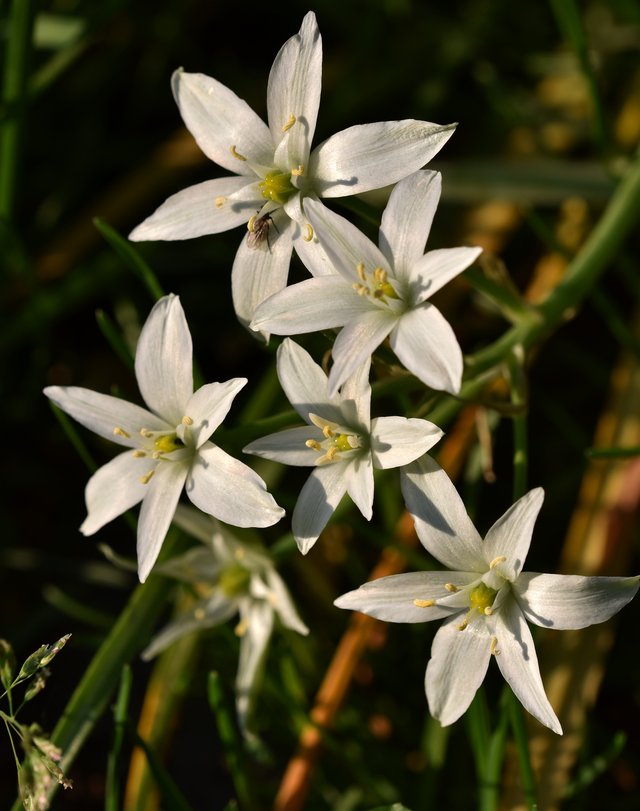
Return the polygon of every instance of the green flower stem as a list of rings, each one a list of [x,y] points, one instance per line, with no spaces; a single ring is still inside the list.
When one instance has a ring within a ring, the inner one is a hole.
[[[484,777],[480,784],[478,805],[479,811],[497,811],[499,798],[500,780],[507,736],[508,720],[508,712],[501,711],[497,727],[488,743],[486,757],[486,765]]]
[[[129,664],[123,667],[116,703],[114,709],[114,732],[112,746],[108,756],[106,776],[105,799],[105,811],[118,811],[121,807],[121,790],[120,761],[126,729],[126,724],[129,708],[132,684],[132,672]]]

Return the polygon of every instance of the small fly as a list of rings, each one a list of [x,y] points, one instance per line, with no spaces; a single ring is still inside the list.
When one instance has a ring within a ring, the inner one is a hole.
[[[257,249],[266,241],[267,245],[270,251],[269,232],[271,225],[278,230],[273,222],[272,216],[268,213],[261,216],[255,215],[249,220],[247,227],[249,232],[247,236],[247,243],[250,249]]]

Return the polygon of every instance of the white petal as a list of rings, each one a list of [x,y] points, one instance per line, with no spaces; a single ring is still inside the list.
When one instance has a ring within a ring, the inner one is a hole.
[[[319,428],[306,425],[300,427],[281,431],[258,439],[243,448],[243,452],[269,459],[285,464],[296,466],[315,466],[319,453],[305,446],[306,439],[314,439],[319,442],[325,440]]]
[[[466,585],[478,576],[474,573],[443,571],[405,573],[383,577],[364,584],[356,590],[347,593],[335,600],[335,605],[341,608],[356,610],[387,622],[410,623],[424,622],[448,617],[453,613],[451,608],[437,605],[417,606],[414,601],[429,601],[438,599],[448,595],[445,585],[453,581],[459,586]],[[453,612],[460,613],[457,607]]]
[[[284,208],[299,224],[294,237],[294,248],[302,263],[312,276],[336,275],[338,272],[311,225],[303,211],[292,213],[291,207],[288,203]],[[306,197],[303,203],[307,204],[310,198]],[[295,199],[299,200],[301,196],[297,195]]]
[[[234,260],[231,276],[234,307],[238,319],[246,326],[252,321],[256,309],[263,301],[286,287],[292,250],[292,231],[294,226],[281,210],[273,213],[266,239],[254,246],[250,245],[246,237],[242,239]]]
[[[301,552],[305,555],[315,543],[347,489],[346,464],[338,462],[325,465],[314,469],[300,492],[292,517],[292,531]]]
[[[462,352],[452,329],[440,312],[430,303],[426,302],[416,308],[403,313],[390,336],[390,343],[393,350],[405,367],[429,387],[457,394],[460,389],[463,365]]]
[[[328,393],[328,381],[327,376],[320,366],[314,361],[309,353],[290,339],[285,339],[277,350],[277,368],[279,381],[290,403],[305,421],[310,423],[309,412],[318,414],[327,420],[341,424],[342,420],[339,397],[329,398]]]
[[[310,11],[305,17],[299,32],[286,42],[277,55],[270,72],[267,94],[268,117],[273,143],[279,144],[292,115],[296,122],[287,129],[290,167],[306,162],[315,129],[320,99],[322,60],[322,42],[314,14]]]
[[[372,466],[371,454],[367,453],[352,460],[349,465],[350,469],[349,475],[347,479],[347,492],[362,514],[367,520],[371,520],[373,503],[374,491],[373,464]]]
[[[268,128],[246,103],[230,90],[214,79],[204,75],[176,70],[172,78],[172,90],[184,121],[202,151],[212,160],[235,174],[254,176],[250,163],[268,166],[272,164],[274,147]],[[236,158],[231,151],[233,147],[246,161]]]
[[[406,506],[414,520],[418,536],[426,550],[449,569],[473,572],[485,572],[487,567],[484,557],[481,538],[468,516],[463,502],[448,476],[433,459],[426,455],[401,471],[401,487]]]
[[[508,509],[504,515],[496,521],[486,535],[483,545],[485,557],[487,564],[499,557],[505,556],[506,560],[497,564],[495,568],[496,573],[513,582],[521,571],[528,552],[535,523],[544,498],[544,492],[542,488],[535,488],[529,492]]]
[[[232,457],[216,446],[210,443],[205,443],[198,452],[187,481],[186,492],[193,504],[205,512],[233,526],[246,527],[261,527],[270,526],[275,523],[284,515],[284,511],[277,505],[261,478],[248,466]]]
[[[134,241],[159,240],[182,240],[225,231],[233,228],[247,221],[255,209],[255,205],[225,205],[222,201],[246,186],[253,186],[252,181],[244,177],[233,176],[211,180],[189,187],[169,197],[159,208],[132,231],[128,238]]]
[[[495,616],[495,632],[497,640],[497,651],[496,660],[503,675],[518,699],[528,711],[542,723],[558,734],[562,734],[562,728],[546,696],[540,675],[534,643],[530,630],[521,611],[514,600],[509,600]]]
[[[78,387],[67,387],[51,386],[44,389],[44,394],[63,410],[84,426],[105,438],[127,447],[138,447],[140,443],[139,431],[142,427],[151,430],[166,430],[171,427],[167,422],[152,414],[145,409],[116,397],[102,394]],[[120,428],[129,435],[128,437],[120,433],[114,433],[114,428]]]
[[[411,278],[411,284],[414,304],[418,304],[426,300],[453,278],[458,275],[472,264],[483,250],[481,248],[471,247],[457,247],[459,248],[441,249],[428,252],[413,265],[408,274]]]
[[[282,579],[275,570],[270,568],[265,574],[271,597],[271,603],[277,614],[281,623],[286,627],[303,635],[307,635],[309,630],[299,616],[288,591]]]
[[[96,471],[87,484],[85,491],[85,498],[88,515],[79,530],[85,535],[91,535],[103,526],[141,501],[147,493],[147,487],[140,482],[140,478],[151,470],[155,464],[148,459],[135,458],[130,451],[120,454]]]
[[[155,573],[170,577],[190,584],[207,582],[216,583],[224,564],[215,557],[210,546],[200,545],[193,547],[183,554],[174,556],[156,566]],[[215,520],[208,516],[204,516],[211,522]],[[173,524],[177,524],[174,514]]]
[[[219,524],[209,515],[203,513],[189,505],[178,504],[174,516],[173,523],[185,532],[210,547],[212,543],[212,537],[219,529]]]
[[[331,137],[312,152],[310,163],[310,175],[314,180],[314,189],[321,197],[337,197],[351,195],[392,184],[398,181],[419,169],[433,157],[453,134],[456,125],[442,126],[427,122],[408,119],[353,126]]]
[[[157,558],[174,515],[189,469],[188,462],[165,462],[157,465],[154,475],[146,486],[147,491],[142,504],[138,524],[137,541],[138,571],[140,582],[145,581]]]
[[[444,433],[434,424],[424,419],[397,417],[381,417],[373,420],[371,424],[371,447],[374,467],[386,469],[403,466],[417,459],[438,442]]]
[[[369,376],[371,360],[369,356],[342,384],[339,395],[341,402],[340,407],[342,414],[342,420],[337,420],[340,424],[356,429],[360,427],[368,434],[370,430],[370,424],[371,388],[369,382]]]
[[[491,644],[486,622],[481,619],[475,621],[471,618],[465,630],[459,630],[461,615],[457,614],[446,620],[436,634],[431,649],[431,658],[427,667],[425,684],[430,713],[445,726],[452,724],[466,711],[485,677],[491,655]]]
[[[266,653],[273,626],[274,613],[273,608],[265,601],[251,601],[246,612],[242,612],[241,619],[242,626],[246,629],[241,637],[238,667],[235,686],[236,694],[236,707],[240,728],[246,732],[247,723],[261,670]]]
[[[559,630],[570,629],[578,629],[606,621],[632,600],[638,590],[640,577],[593,577],[560,575],[523,572],[513,585],[516,598],[527,620],[541,626]]]
[[[142,660],[149,661],[179,639],[190,633],[221,624],[234,615],[237,611],[236,601],[231,601],[221,593],[216,593],[210,597],[200,600],[187,612],[181,615],[174,621],[170,623],[157,634],[141,654]]]
[[[193,392],[192,361],[192,341],[184,313],[178,296],[168,295],[159,300],[154,306],[143,327],[137,344],[135,362],[135,373],[142,396],[149,408],[174,426],[181,422],[186,404]]]
[[[304,199],[304,210],[314,230],[314,234],[335,269],[335,272],[340,273],[350,285],[361,282],[357,268],[362,262],[368,272],[380,267],[389,272],[391,270],[385,257],[378,247],[353,224],[329,209],[318,199]],[[303,262],[306,256],[300,254]],[[310,271],[314,273],[314,268],[309,267]]]
[[[441,187],[441,176],[439,172],[425,170],[413,174],[396,184],[392,192],[382,217],[379,236],[379,246],[394,270],[395,276],[407,279],[411,268],[423,255],[425,246],[440,197]]]
[[[216,428],[220,425],[226,416],[236,395],[248,382],[246,378],[235,378],[222,383],[213,383],[203,386],[194,393],[188,401],[185,408],[185,415],[194,423],[185,431],[191,436],[191,440],[196,448],[200,447],[211,435]]]
[[[251,326],[253,330],[264,330],[281,335],[290,335],[317,331],[341,326],[362,313],[370,311],[370,305],[354,292],[349,284],[342,277],[328,275],[307,280],[290,286],[263,302],[255,312]]]
[[[371,309],[355,318],[345,325],[336,339],[332,351],[334,363],[331,369],[329,377],[329,392],[332,396],[349,376],[353,375],[357,370],[375,350],[392,330],[397,322],[397,317],[388,310],[373,305]]]

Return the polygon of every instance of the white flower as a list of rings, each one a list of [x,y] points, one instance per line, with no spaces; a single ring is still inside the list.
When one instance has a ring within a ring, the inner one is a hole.
[[[341,197],[392,184],[419,168],[432,158],[452,135],[455,125],[442,126],[412,119],[355,126],[336,134],[310,152],[320,100],[322,57],[322,44],[314,13],[306,14],[299,33],[288,40],[277,55],[270,73],[267,94],[268,126],[233,92],[209,76],[176,71],[172,80],[173,93],[185,123],[205,155],[235,175],[208,181],[188,188],[169,198],[161,207],[130,234],[130,240],[175,240],[222,232],[247,222],[251,231],[266,229],[265,239],[242,239],[232,270],[233,305],[240,320],[248,324],[258,303],[286,286],[293,241],[302,255],[310,248],[305,241],[313,238],[302,207],[302,197]],[[272,219],[272,229],[263,218],[268,213]]]
[[[446,726],[465,713],[484,677],[493,654],[503,675],[522,705],[542,723],[560,735],[562,728],[544,692],[528,621],[549,629],[577,629],[605,621],[629,602],[636,595],[640,578],[566,576],[522,571],[535,521],[545,495],[540,487],[522,497],[497,521],[482,540],[467,515],[462,501],[445,472],[427,456],[407,468],[403,478],[403,494],[423,546],[448,569],[388,576],[366,584],[336,600],[338,607],[355,609],[387,621],[410,623],[439,619],[445,620],[434,639],[426,675],[426,692],[431,714]]]
[[[242,542],[218,522],[188,507],[178,506],[174,519],[176,524],[205,545],[191,550],[157,567],[156,572],[195,586],[199,598],[193,607],[170,623],[156,636],[142,654],[143,659],[149,660],[186,634],[220,625],[238,613],[241,617],[235,631],[240,638],[240,651],[236,685],[236,706],[241,726],[246,732],[246,723],[276,617],[287,628],[306,636],[308,630],[296,611],[286,586],[276,571],[272,561],[262,549]]]
[[[370,418],[371,389],[368,380],[370,362],[368,358],[344,383],[340,392],[330,396],[327,391],[327,377],[306,351],[287,338],[278,349],[277,366],[280,383],[292,405],[308,425],[275,433],[250,443],[243,451],[291,465],[314,467],[298,498],[292,517],[292,531],[302,553],[306,554],[313,545],[345,493],[349,494],[367,520],[371,519],[374,488],[373,468],[393,468],[407,464],[422,455],[440,439],[442,431],[427,420],[389,417]]]
[[[454,393],[459,391],[463,364],[461,350],[451,327],[438,310],[427,299],[447,282],[465,269],[477,258],[482,249],[465,247],[435,250],[424,254],[424,248],[440,196],[441,176],[438,172],[420,171],[399,182],[392,192],[381,222],[378,248],[350,222],[314,201],[305,201],[305,210],[322,246],[338,275],[320,275],[320,254],[307,253],[302,257],[315,277],[292,286],[268,299],[256,311],[251,327],[286,335],[343,327],[333,346],[334,363],[329,378],[330,393],[334,393],[342,383],[387,336],[394,351],[405,367],[428,386]]]
[[[137,536],[138,569],[141,582],[146,579],[156,559],[174,514],[183,485],[190,500],[201,510],[233,525],[262,527],[274,524],[284,513],[267,491],[264,482],[256,473],[208,440],[227,414],[234,397],[247,381],[244,377],[206,385],[193,392],[191,337],[178,296],[170,295],[159,300],[153,308],[141,332],[136,351],[135,372],[141,394],[149,410],[108,395],[77,387],[49,387],[43,392],[61,408],[89,429],[130,449],[100,468],[89,480],[85,493],[88,514],[80,529],[87,536],[142,500]]]

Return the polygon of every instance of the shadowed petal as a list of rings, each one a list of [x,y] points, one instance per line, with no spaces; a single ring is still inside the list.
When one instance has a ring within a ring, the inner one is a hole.
[[[342,417],[340,406],[340,397],[329,398],[327,388],[327,375],[305,350],[296,343],[286,338],[277,350],[277,363],[278,377],[282,388],[291,404],[305,421],[310,423],[309,412],[315,413],[330,421],[341,423]]]
[[[252,454],[260,457],[274,460],[284,464],[299,466],[314,466],[319,456],[318,452],[306,446],[305,442],[309,439],[314,439],[319,442],[323,441],[324,437],[319,429],[314,426],[306,426],[284,430],[261,438],[252,442],[243,448],[243,452]]]
[[[367,311],[347,323],[343,328],[335,340],[332,351],[334,363],[329,376],[329,392],[332,396],[338,389],[371,355],[391,331],[397,322],[396,316],[388,310],[370,305]],[[355,300],[363,301],[361,297],[354,295]]]
[[[346,471],[347,463],[331,463],[314,469],[305,483],[298,498],[292,517],[292,530],[300,551],[305,554],[309,551],[324,528],[347,489]]]
[[[187,429],[196,448],[200,447],[211,435],[216,428],[220,425],[226,416],[236,395],[248,382],[246,378],[234,378],[223,383],[213,383],[204,385],[193,394],[185,406],[185,413],[194,423]]]
[[[235,684],[236,694],[236,706],[240,728],[246,732],[247,719],[251,709],[252,699],[257,689],[257,682],[266,653],[274,622],[274,611],[271,605],[265,601],[251,601],[241,616],[241,626],[244,632],[241,637],[238,667]]]
[[[483,250],[478,247],[456,247],[458,248],[441,249],[428,252],[411,267],[409,274],[415,297],[414,304],[418,304],[429,298],[444,285],[469,267],[476,259]]]
[[[85,498],[88,514],[79,530],[85,535],[91,535],[112,520],[140,502],[146,495],[148,485],[143,485],[139,480],[157,464],[146,458],[135,458],[130,451],[120,454],[96,471],[87,484],[85,491]]]
[[[347,481],[347,492],[362,514],[367,520],[371,521],[374,491],[373,464],[372,464],[371,455],[367,453],[353,459],[350,463],[350,469]]]
[[[544,491],[540,488],[535,488],[527,493],[508,509],[506,513],[494,523],[486,535],[483,545],[486,563],[504,555],[507,559],[495,566],[495,572],[513,582],[517,578],[521,571],[528,552],[535,523],[544,498]]]

